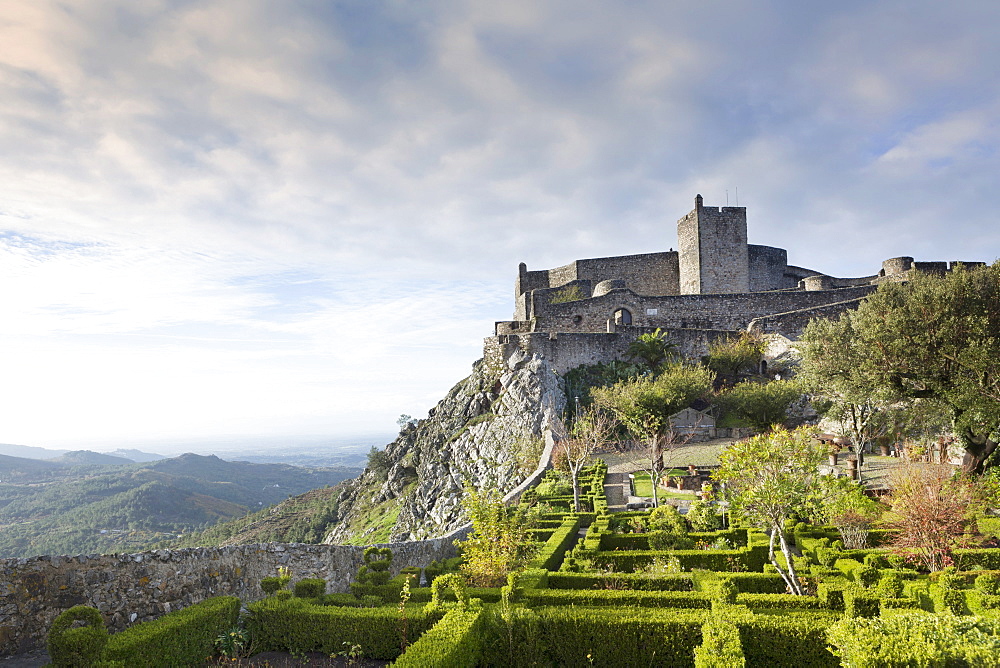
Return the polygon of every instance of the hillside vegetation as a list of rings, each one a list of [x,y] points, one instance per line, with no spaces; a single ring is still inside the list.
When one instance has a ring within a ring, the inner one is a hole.
[[[307,491],[336,484],[359,473],[357,468],[309,468],[278,464],[258,464],[225,461],[217,457],[189,454],[147,463],[91,463],[120,459],[92,453],[71,453],[47,462],[0,455],[0,557],[24,557],[45,554],[107,553],[142,550],[158,542],[209,527],[221,521],[234,519]]]

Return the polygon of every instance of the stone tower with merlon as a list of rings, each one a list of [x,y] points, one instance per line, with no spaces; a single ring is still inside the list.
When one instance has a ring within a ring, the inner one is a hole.
[[[746,293],[750,291],[749,266],[747,244],[747,223],[745,207],[705,207],[700,193],[695,199],[695,208],[678,221],[677,231],[679,246],[679,285],[681,294],[717,294]]]

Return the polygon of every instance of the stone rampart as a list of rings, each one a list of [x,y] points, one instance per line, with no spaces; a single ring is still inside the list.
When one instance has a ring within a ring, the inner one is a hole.
[[[277,575],[279,566],[290,569],[293,581],[307,577],[325,578],[328,592],[346,592],[363,562],[364,546],[267,543],[224,547],[159,550],[133,554],[40,557],[0,560],[0,656],[25,652],[44,644],[47,631],[55,617],[74,605],[90,605],[100,610],[112,632],[219,595],[234,595],[246,602],[264,597],[258,582],[264,577]],[[458,554],[453,541],[468,534],[468,525],[442,538],[386,545],[395,553],[391,571],[395,576],[405,566],[421,566]]]
[[[661,327],[672,331],[676,329],[706,329],[743,330],[751,321],[768,315],[819,307],[847,301],[870,294],[876,287],[865,285],[831,290],[799,291],[780,291],[757,293],[667,296],[663,297],[643,297],[629,290],[613,290],[604,295],[590,299],[559,303],[537,301],[533,310],[535,316],[533,332],[607,332],[608,323],[619,309],[626,309],[631,317],[631,323],[637,327]]]
[[[484,342],[484,357],[493,363],[500,364],[515,354],[529,355],[537,354],[545,358],[554,372],[560,374],[583,364],[594,364],[626,359],[628,347],[640,334],[653,332],[657,328],[645,327],[620,327],[611,333],[571,332],[549,333],[545,332],[501,334],[486,338]],[[671,329],[667,332],[669,337],[677,346],[680,354],[689,359],[697,359],[707,354],[710,343],[718,339],[734,336],[732,331],[703,329]]]

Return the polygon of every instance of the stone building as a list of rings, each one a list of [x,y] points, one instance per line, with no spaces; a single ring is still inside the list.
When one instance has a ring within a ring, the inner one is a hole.
[[[841,278],[788,263],[786,249],[748,243],[746,207],[705,207],[701,195],[696,196],[693,209],[677,222],[678,250],[642,254],[577,260],[555,269],[530,270],[521,262],[515,283],[515,306],[513,320],[496,322],[494,336],[485,339],[485,356],[506,359],[515,347],[525,353],[541,353],[560,372],[581,364],[620,359],[636,335],[659,328],[667,329],[686,355],[703,355],[712,339],[750,328],[796,340],[811,318],[835,316],[852,307],[886,281],[903,281],[914,271],[947,272],[957,262],[917,262],[906,256],[885,260],[879,271],[867,277]],[[966,267],[983,263],[965,261]]]

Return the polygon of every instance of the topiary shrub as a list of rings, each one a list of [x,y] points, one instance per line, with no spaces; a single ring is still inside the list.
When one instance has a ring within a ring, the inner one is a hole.
[[[393,559],[393,554],[390,548],[372,546],[365,550],[363,557],[365,564],[360,567],[355,581],[362,584],[379,585],[387,584],[390,578],[389,569]]]
[[[351,592],[358,598],[367,595],[375,595],[380,597],[383,601],[392,602],[398,599],[402,586],[402,581],[390,583],[390,577],[389,568],[393,559],[393,554],[390,548],[373,546],[366,549],[363,555],[364,563],[359,569],[355,582],[350,585]]]
[[[281,576],[275,576],[262,578],[260,582],[261,589],[268,595],[273,595],[287,586],[291,579],[290,575],[285,575]]]
[[[437,577],[431,587],[432,596],[431,601],[425,608],[428,614],[442,607],[442,595],[444,590],[449,587],[453,590],[458,601],[459,608],[467,611],[470,607],[470,600],[468,595],[465,581],[460,574],[450,573]]]
[[[323,595],[326,589],[326,581],[321,578],[305,578],[295,583],[293,590],[295,598],[317,598]]]
[[[854,575],[857,582],[864,588],[869,589],[877,585],[881,577],[881,573],[878,568],[868,565],[864,565],[854,570]]]
[[[660,530],[649,532],[647,539],[650,550],[684,550],[691,549],[695,542],[684,533],[676,533]]]
[[[984,573],[975,578],[975,589],[983,593],[993,595],[1000,595],[1000,574],[996,573]]]
[[[877,587],[877,592],[880,597],[888,599],[896,599],[901,598],[904,590],[904,583],[901,574],[892,570],[882,571]]]
[[[731,605],[736,603],[738,591],[736,584],[730,578],[722,578],[717,585],[717,600],[722,604]]]
[[[694,650],[695,668],[742,668],[746,665],[746,661],[741,642],[739,630],[736,625],[717,616],[714,616],[702,626],[702,644]]]
[[[98,610],[87,606],[79,605],[71,608],[59,615],[53,622],[47,637],[47,649],[54,668],[87,667],[94,665],[98,660],[108,640],[109,635],[103,618]],[[74,622],[83,622],[84,626],[74,627]]]

